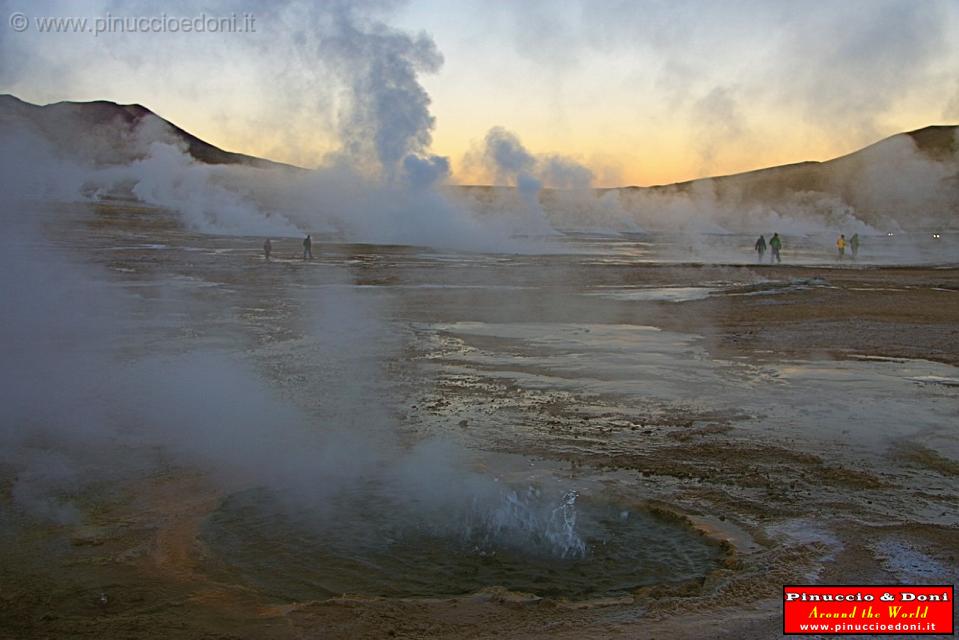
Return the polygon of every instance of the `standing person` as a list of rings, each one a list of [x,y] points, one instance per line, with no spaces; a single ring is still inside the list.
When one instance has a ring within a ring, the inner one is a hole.
[[[303,260],[313,259],[312,248],[312,243],[311,236],[308,234],[303,242]]]
[[[850,238],[850,246],[852,254],[852,257],[855,261],[856,257],[857,259],[860,242],[859,237],[857,232]]]
[[[843,259],[846,245],[846,240],[844,234],[840,234],[836,241],[836,245],[838,252],[838,258],[840,262]]]
[[[271,241],[268,237],[264,242],[263,246],[263,250],[266,262],[270,262],[270,260],[272,249],[272,245]]]
[[[771,249],[771,264],[774,259],[777,264],[781,262],[780,252],[782,245],[782,241],[776,232],[772,237],[769,242],[769,246]]]
[[[755,244],[755,249],[758,255],[758,262],[762,262],[767,246],[764,236],[761,234]]]

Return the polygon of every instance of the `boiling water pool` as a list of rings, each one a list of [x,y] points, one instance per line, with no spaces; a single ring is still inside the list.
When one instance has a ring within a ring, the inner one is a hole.
[[[361,505],[355,499],[325,512],[308,513],[281,505],[276,496],[260,489],[230,495],[208,519],[201,537],[213,555],[214,572],[221,578],[239,581],[278,599],[300,601],[350,594],[389,597],[447,596],[471,593],[493,585],[542,596],[577,598],[623,595],[641,586],[679,582],[702,577],[716,566],[723,555],[720,546],[679,520],[595,500],[563,503],[545,511],[541,531],[531,531],[528,525],[512,527],[503,522],[503,514],[515,514],[515,504],[483,516],[445,512],[447,523],[441,526],[428,522],[441,515],[439,511],[427,517],[392,504]]]

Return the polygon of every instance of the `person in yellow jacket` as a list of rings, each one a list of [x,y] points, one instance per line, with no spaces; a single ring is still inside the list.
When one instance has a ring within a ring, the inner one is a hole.
[[[846,244],[846,240],[844,234],[840,234],[840,235],[836,242],[836,246],[838,251],[838,257],[841,262],[843,260]]]

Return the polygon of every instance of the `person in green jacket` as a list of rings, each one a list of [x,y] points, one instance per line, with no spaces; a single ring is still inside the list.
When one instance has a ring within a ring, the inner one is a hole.
[[[856,257],[857,259],[860,242],[859,237],[857,232],[851,238],[849,242],[850,250],[851,248],[852,257],[855,261]]]
[[[769,246],[771,250],[771,264],[774,259],[776,263],[781,263],[780,251],[782,246],[782,242],[777,232],[773,236],[769,242]]]

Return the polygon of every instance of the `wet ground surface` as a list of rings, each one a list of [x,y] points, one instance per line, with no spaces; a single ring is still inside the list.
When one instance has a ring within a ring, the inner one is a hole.
[[[81,516],[62,525],[19,512],[12,495],[13,477],[0,477],[0,634],[11,637],[615,637],[780,637],[780,588],[786,583],[955,583],[959,548],[959,270],[955,266],[771,265],[654,262],[617,244],[605,257],[591,237],[588,251],[518,256],[440,252],[422,249],[315,242],[313,261],[300,260],[299,239],[275,240],[273,262],[263,262],[259,239],[201,236],[184,231],[162,212],[125,206],[59,210],[49,249],[91,265],[96,278],[129,300],[115,346],[126,360],[212,349],[228,352],[254,368],[292,407],[322,418],[349,415],[354,398],[332,400],[323,393],[369,356],[376,359],[388,422],[407,447],[437,435],[468,452],[472,471],[516,487],[545,487],[578,492],[584,521],[615,528],[616,552],[546,567],[477,555],[453,564],[450,537],[410,539],[398,558],[379,547],[324,576],[325,568],[345,558],[325,547],[316,527],[274,518],[262,500],[243,503],[257,487],[224,488],[199,466],[173,462],[141,477],[83,487],[69,497]],[[367,346],[340,362],[330,358],[311,318],[344,300],[375,322],[348,327]],[[357,539],[356,517],[336,535]],[[381,513],[363,531],[390,525]],[[431,581],[423,566],[433,562],[439,579]],[[691,568],[668,572],[687,558]]]

